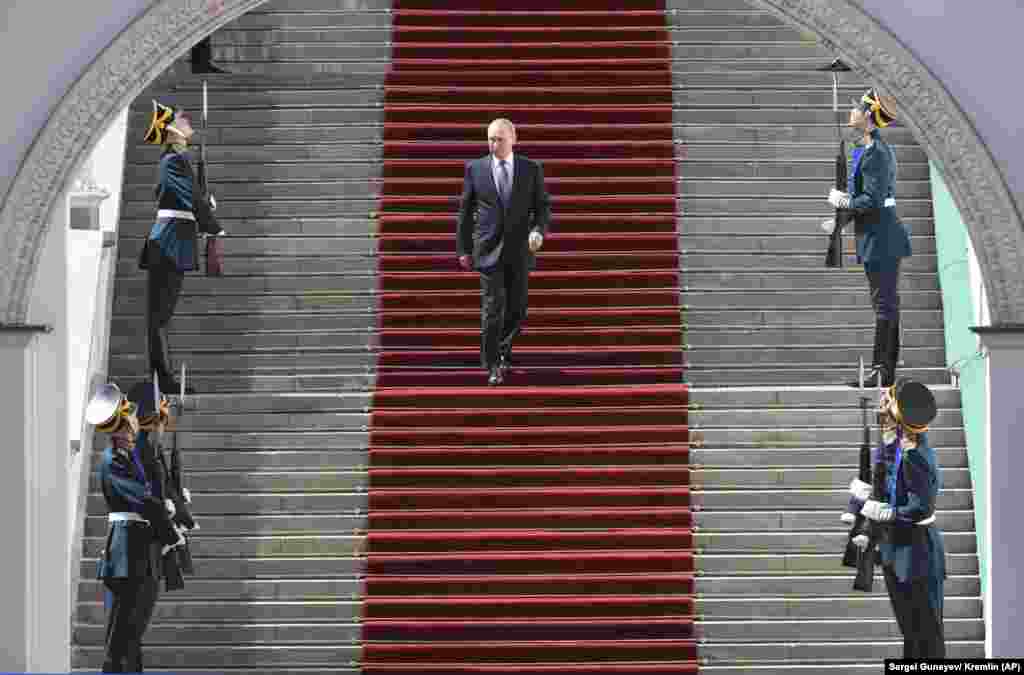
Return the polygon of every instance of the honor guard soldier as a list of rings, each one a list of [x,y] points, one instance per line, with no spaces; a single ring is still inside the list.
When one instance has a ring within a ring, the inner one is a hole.
[[[862,131],[864,145],[854,150],[852,170],[849,174],[847,193],[832,188],[827,201],[838,209],[849,210],[854,220],[858,262],[862,263],[868,280],[872,305],[876,318],[871,372],[864,387],[891,386],[894,382],[900,347],[898,279],[901,259],[911,255],[911,243],[908,228],[897,218],[895,195],[897,164],[894,149],[883,140],[879,130],[888,126],[896,117],[892,101],[870,88],[854,105],[847,125]],[[850,386],[859,387],[861,382],[849,382]]]
[[[888,502],[868,498],[860,514],[882,526],[882,536],[877,544],[887,589],[898,625],[904,637],[903,659],[945,658],[943,619],[944,581],[946,577],[945,555],[941,532],[934,525],[937,498],[941,483],[936,454],[928,442],[927,429],[937,413],[935,398],[926,385],[901,378],[883,394],[880,405],[883,428],[882,460],[886,463],[888,483]]]
[[[225,234],[214,215],[216,202],[201,189],[193,170],[189,144],[194,133],[190,114],[155,101],[151,123],[145,137],[146,143],[162,146],[158,182],[155,189],[157,203],[157,217],[139,258],[139,268],[147,271],[147,322],[149,358],[149,370],[157,372],[165,387],[171,390],[178,389],[169,355],[167,329],[180,295],[184,273],[198,268],[196,238],[199,232],[214,235]]]
[[[99,431],[111,434],[111,444],[103,451],[97,472],[101,489],[108,507],[109,530],[104,548],[99,557],[97,575],[107,589],[107,627],[103,669],[105,673],[142,672],[141,642],[150,621],[159,592],[158,582],[161,576],[161,560],[164,554],[182,543],[182,538],[172,524],[165,502],[154,494],[154,478],[146,472],[138,437],[139,429],[138,411],[148,413],[157,406],[147,400],[132,402],[112,383],[100,387],[87,406],[85,419]]]
[[[197,527],[187,505],[188,493],[179,491],[180,475],[172,481],[172,468],[167,465],[161,445],[163,434],[171,419],[169,400],[159,391],[159,378],[155,376],[153,383],[143,382],[134,386],[128,393],[129,400],[139,402],[138,417],[139,430],[136,442],[145,473],[151,480],[153,495],[156,499],[163,501],[172,523],[180,538],[179,545],[164,554],[161,559],[165,590],[170,591],[184,588],[183,574],[193,573],[186,532]]]

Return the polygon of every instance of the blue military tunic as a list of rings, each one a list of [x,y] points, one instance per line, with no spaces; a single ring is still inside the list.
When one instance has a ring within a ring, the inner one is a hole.
[[[99,482],[110,512],[129,512],[137,514],[144,519],[151,516],[156,507],[162,508],[162,499],[153,494],[153,485],[147,481],[142,465],[140,452],[147,441],[146,432],[140,432],[134,451],[121,450],[108,447],[104,450],[98,470]],[[153,577],[160,577],[160,547],[151,524],[129,521],[119,521],[110,523],[105,549],[98,560],[97,579]]]
[[[179,272],[191,271],[197,269],[195,240],[197,228],[210,234],[217,234],[222,230],[213,215],[207,197],[197,193],[190,153],[183,146],[173,146],[161,156],[159,167],[159,181],[156,187],[158,209],[193,213],[195,220],[184,218],[158,218],[152,227],[148,239],[157,243],[162,256],[174,261]]]
[[[853,212],[857,244],[857,259],[872,271],[883,271],[894,268],[899,259],[911,255],[910,233],[907,228],[898,218],[894,206],[885,207],[886,200],[895,197],[897,162],[893,148],[882,139],[878,129],[873,129],[871,133],[872,143],[854,148],[852,171],[848,179],[848,191],[851,197],[849,209]]]
[[[882,563],[890,567],[901,583],[923,578],[929,579],[929,602],[941,612],[942,602],[942,583],[946,577],[945,555],[941,532],[933,525],[916,525],[915,523],[934,515],[937,496],[942,483],[935,451],[928,443],[927,434],[920,434],[918,447],[901,449],[898,443],[888,447],[885,456],[889,479],[889,504],[893,507],[894,517],[888,526],[890,535],[877,545]]]

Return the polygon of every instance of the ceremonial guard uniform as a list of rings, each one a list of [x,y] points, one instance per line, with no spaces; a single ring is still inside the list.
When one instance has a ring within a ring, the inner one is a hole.
[[[895,194],[897,163],[893,148],[882,139],[879,129],[889,125],[895,118],[894,110],[872,88],[858,101],[851,115],[851,126],[860,126],[865,132],[865,145],[855,149],[846,193],[833,189],[828,200],[836,208],[849,210],[854,220],[858,262],[863,264],[869,285],[872,306],[876,316],[874,345],[872,359],[872,374],[865,386],[891,386],[894,381],[900,346],[898,281],[901,258],[911,256],[911,243],[908,228],[897,218]],[[850,382],[851,386],[860,386],[859,382]]]
[[[150,621],[158,595],[162,555],[181,543],[181,537],[172,524],[164,501],[155,494],[153,476],[145,471],[142,447],[146,444],[145,432],[139,433],[138,410],[151,414],[155,406],[152,401],[132,402],[112,383],[101,387],[90,402],[85,417],[99,431],[111,433],[111,445],[104,450],[97,472],[102,491],[109,510],[108,518],[110,525],[104,549],[99,557],[97,574],[108,590],[108,613],[103,673],[143,672],[141,642]]]
[[[128,394],[129,400],[145,402],[145,407],[140,407],[137,445],[144,470],[151,483],[153,496],[164,504],[174,528],[180,537],[179,545],[162,555],[161,566],[165,590],[172,591],[184,588],[184,574],[191,574],[193,570],[186,532],[198,527],[192,518],[188,504],[190,497],[187,490],[181,487],[180,466],[168,465],[161,446],[161,440],[165,428],[170,422],[170,405],[166,398],[159,394],[159,386],[149,383],[139,383]],[[154,400],[160,400],[155,409],[148,404]]]
[[[147,323],[149,354],[149,370],[157,372],[161,381],[169,390],[177,388],[169,355],[167,329],[180,295],[184,273],[198,268],[196,238],[199,231],[213,235],[224,234],[214,214],[215,204],[200,188],[196,181],[187,142],[192,135],[190,115],[154,101],[154,110],[151,125],[145,137],[147,143],[164,146],[159,165],[159,178],[155,190],[158,206],[157,217],[140,256],[139,267],[147,271]]]
[[[885,463],[887,480],[887,501],[867,499],[860,514],[881,525],[882,535],[877,546],[888,592],[899,627],[904,637],[904,658],[944,658],[943,597],[946,574],[945,555],[941,532],[934,526],[936,502],[941,483],[935,450],[929,446],[926,430],[937,411],[934,397],[926,385],[901,379],[883,395],[881,405],[883,417],[892,421],[888,437],[895,436],[895,442],[882,446],[880,459]]]

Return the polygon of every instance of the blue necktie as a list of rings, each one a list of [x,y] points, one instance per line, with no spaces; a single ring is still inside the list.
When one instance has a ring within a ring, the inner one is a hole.
[[[499,190],[502,201],[507,204],[510,193],[509,177],[505,160],[499,160],[500,173],[499,176]]]

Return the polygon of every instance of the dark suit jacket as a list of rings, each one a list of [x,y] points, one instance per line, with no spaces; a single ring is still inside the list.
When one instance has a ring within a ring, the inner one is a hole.
[[[490,155],[466,163],[463,189],[457,226],[457,251],[459,256],[471,254],[475,269],[486,271],[495,268],[502,257],[508,262],[514,264],[520,262],[531,269],[535,266],[534,255],[529,251],[528,238],[531,231],[536,230],[546,237],[550,218],[550,200],[545,187],[542,165],[522,155],[514,154],[513,183],[509,204],[503,204],[494,180]]]
[[[946,577],[945,555],[941,532],[934,525],[922,526],[913,524],[934,514],[936,501],[941,482],[935,451],[928,445],[927,434],[921,434],[918,447],[904,451],[896,482],[895,501],[893,505],[894,517],[889,526],[889,536],[878,546],[883,564],[890,565],[900,581],[922,578],[940,580]]]
[[[895,154],[891,146],[882,139],[876,128],[872,133],[872,145],[864,149],[851,181],[853,185],[849,210],[853,214],[857,244],[858,259],[866,265],[890,265],[900,258],[911,256],[911,244],[908,229],[897,217],[895,207],[884,207],[885,199],[895,196],[897,165]]]

